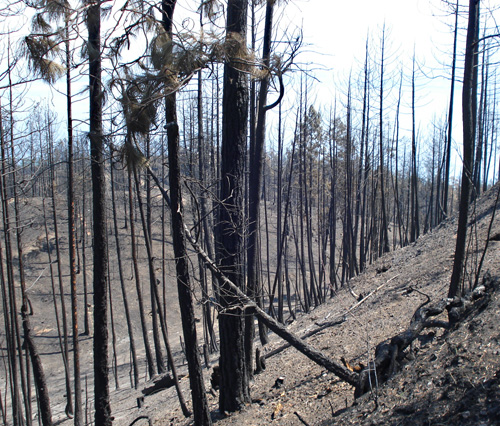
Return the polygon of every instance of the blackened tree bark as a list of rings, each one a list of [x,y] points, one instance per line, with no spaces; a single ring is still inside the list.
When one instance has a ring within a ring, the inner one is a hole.
[[[58,209],[56,199],[56,176],[53,166],[50,170],[51,180],[51,186],[50,186],[52,202],[52,214],[54,230],[57,272],[59,287],[59,294],[61,305],[61,312],[63,335],[65,367],[65,382],[67,395],[66,396],[67,401],[65,410],[68,417],[72,417],[74,413],[70,378],[69,359],[69,336],[64,286],[62,269],[61,252],[59,242],[59,231],[57,213]],[[49,164],[54,164],[53,149],[52,123],[49,117],[47,117],[48,135],[50,141],[49,150]]]
[[[68,157],[68,187],[67,191],[68,197],[67,201],[68,205],[68,225],[69,247],[70,276],[71,290],[71,306],[72,328],[73,354],[74,388],[75,393],[74,422],[74,426],[83,426],[80,368],[79,336],[77,294],[76,235],[76,222],[74,194],[74,146],[73,129],[72,106],[71,75],[71,57],[69,33],[69,10],[65,14],[65,36],[66,72],[66,90],[67,112]]]
[[[86,181],[85,177],[83,178],[82,191],[81,228],[82,266],[83,271],[86,271],[87,261],[87,253],[86,249],[87,241],[87,235],[86,214],[87,210],[86,205],[86,187],[85,185]],[[84,329],[83,334],[89,337],[90,333],[89,305],[88,298],[89,297],[87,277],[85,273],[83,274],[84,309]]]
[[[486,45],[483,45],[482,52],[481,77],[481,81],[480,96],[477,115],[477,129],[476,148],[474,160],[473,183],[473,198],[477,198],[481,194],[482,184],[481,179],[483,174],[487,182],[486,168],[485,164],[483,168],[483,163],[485,163],[487,152],[487,127],[488,103],[489,99],[488,94],[489,61],[489,57],[487,54],[488,49]]]
[[[146,358],[148,373],[149,377],[152,378],[154,374],[154,363],[151,348],[149,341],[149,332],[146,320],[146,316],[142,294],[138,264],[135,231],[134,209],[132,179],[132,173],[129,166],[128,171],[128,194],[129,204],[131,245],[131,255],[135,279],[137,298],[137,302],[139,309],[140,320]]]
[[[379,254],[385,253],[389,252],[388,223],[386,207],[385,192],[384,163],[383,132],[383,115],[384,85],[384,72],[385,50],[385,42],[386,38],[385,31],[385,24],[384,26],[382,36],[381,56],[380,75],[380,87],[379,120],[379,168],[381,199],[381,210],[382,218],[381,216],[380,243]]]
[[[159,317],[162,335],[167,353],[167,357],[172,373],[174,383],[183,414],[187,417],[191,416],[191,413],[187,407],[182,391],[180,387],[175,362],[168,337],[168,329],[166,320],[164,316],[158,289],[156,285],[151,287],[152,295],[152,302],[156,304],[157,312]],[[146,249],[147,253],[150,276],[154,277],[154,282],[156,282],[156,277],[153,263],[152,244],[148,232],[144,232],[144,236]],[[143,229],[146,229],[146,222],[143,205],[141,201],[140,186],[137,170],[134,166],[133,170],[135,186],[139,203],[139,210]]]
[[[355,210],[354,241],[358,241],[358,233],[360,221],[363,225],[363,220],[361,217],[361,213],[362,191],[365,187],[365,183],[363,179],[363,169],[365,157],[364,151],[366,136],[366,123],[367,119],[366,115],[367,107],[368,79],[368,37],[366,41],[365,53],[364,76],[363,96],[362,119],[361,130],[359,159],[357,175],[356,197]],[[360,249],[359,264],[359,271],[362,272],[364,265],[364,259],[362,259],[363,243],[361,240],[359,244]],[[356,244],[353,249],[356,250]]]
[[[221,159],[221,178],[220,197],[221,203],[218,207],[218,220],[215,227],[217,259],[221,268],[230,280],[240,289],[244,289],[244,277],[242,267],[244,244],[243,238],[244,218],[243,200],[244,192],[244,165],[247,130],[248,100],[249,100],[247,75],[241,70],[244,62],[239,60],[245,48],[248,0],[229,0],[227,7],[226,37],[228,62],[224,65],[223,111]],[[220,367],[221,377],[219,407],[222,412],[239,410],[246,403],[250,401],[249,382],[248,371],[246,367],[244,349],[244,320],[242,314],[241,300],[235,292],[224,280],[219,280],[218,299],[222,309],[219,315],[220,343]]]
[[[176,92],[166,95],[166,114],[168,150],[170,194],[171,198],[172,232],[176,269],[178,295],[185,346],[185,351],[187,360],[192,398],[194,419],[195,425],[211,425],[211,418],[204,385],[201,361],[199,353],[195,318],[192,296],[193,291],[189,273],[189,264],[186,247],[182,211],[183,210],[181,188],[179,152],[179,129],[176,110]],[[172,41],[172,32],[173,16],[176,0],[162,0],[163,27]]]
[[[474,77],[475,72],[474,68],[477,61],[477,41],[479,25],[479,0],[470,0],[469,5],[469,14],[466,45],[462,99],[463,139],[463,163],[458,225],[455,254],[452,275],[449,290],[448,297],[452,298],[460,294],[461,290],[460,286],[464,261],[467,231],[468,213],[470,194],[472,183],[472,169],[474,162],[474,147],[475,135],[477,84]]]
[[[182,211],[183,207],[182,203],[180,173],[179,148],[179,129],[177,123],[175,103],[176,99],[175,93],[167,95],[166,104],[167,108],[166,115],[167,122],[170,123],[167,131],[169,152],[169,174],[172,221],[172,232],[176,269],[178,297],[181,315],[186,355],[188,366],[195,425],[211,425],[211,419],[203,379],[202,368],[198,345],[195,317],[192,296],[193,290],[189,273],[189,266],[185,241]]]
[[[222,289],[231,290],[233,295],[238,297],[241,302],[255,310],[255,314],[261,319],[268,328],[309,358],[351,385],[356,386],[358,382],[357,374],[349,371],[341,365],[329,359],[323,354],[301,339],[293,333],[286,329],[286,327],[279,323],[262,309],[253,301],[234,283],[228,278],[220,268],[207,254],[201,247],[198,241],[192,235],[184,223],[184,235],[198,255],[217,278]],[[171,206],[170,198],[162,186],[159,180],[148,166],[148,172],[151,176],[160,190],[165,201]]]
[[[117,220],[117,213],[115,192],[114,171],[114,165],[112,159],[110,162],[111,196],[113,219],[113,223],[115,238],[115,246],[121,289],[125,314],[129,336],[129,345],[133,370],[134,386],[137,389],[139,382],[139,372],[136,351],[132,319],[130,313],[128,298],[127,291],[126,293],[125,279],[123,271],[121,255],[121,248],[119,242],[119,232]]]
[[[337,137],[336,106],[333,116],[330,116],[329,142],[330,156],[330,195],[329,218],[330,246],[330,256],[329,273],[331,296],[333,296],[334,291],[338,290],[338,284],[337,280],[335,258],[337,230],[337,190],[336,186],[337,178]]]
[[[94,301],[94,339],[93,344],[94,366],[95,425],[110,426],[112,422],[109,393],[108,360],[107,292],[108,278],[107,274],[108,264],[106,222],[104,143],[102,124],[102,107],[103,97],[101,75],[101,8],[99,2],[89,2],[86,17],[86,23],[88,31],[88,37],[90,104],[89,136],[90,144],[92,186],[93,194],[93,229],[94,245],[93,249],[94,261],[93,279]]]
[[[6,330],[6,337],[11,339],[7,344],[11,385],[13,420],[15,426],[24,424],[22,408],[24,404],[26,422],[29,426],[31,421],[31,406],[27,391],[26,377],[23,358],[20,327],[19,324],[16,289],[15,276],[14,277],[12,238],[14,227],[11,223],[9,201],[10,197],[9,190],[7,183],[7,177],[12,171],[8,161],[7,152],[7,141],[3,127],[3,120],[2,107],[0,103],[0,187],[2,211],[2,221],[5,246],[5,255],[6,281],[3,272],[3,262],[2,260],[1,273],[2,283],[6,282],[8,290],[8,309],[10,316],[10,333]],[[20,378],[22,394],[22,403],[19,391],[19,387],[18,378]],[[12,94],[9,111],[12,116]],[[13,144],[13,136],[11,132],[11,144]],[[12,126],[12,119],[11,117],[9,125]]]
[[[250,153],[249,198],[249,223],[247,257],[248,267],[247,294],[262,307],[261,296],[262,290],[259,281],[257,250],[259,246],[258,235],[260,220],[260,207],[262,180],[264,146],[265,144],[266,113],[272,105],[267,105],[267,96],[270,79],[268,72],[260,82],[255,139],[255,143]],[[268,0],[266,7],[263,52],[263,65],[269,68],[271,47],[271,38],[274,6],[275,0]],[[253,373],[253,341],[255,336],[254,317],[250,312],[245,319],[245,348],[247,368],[250,377]]]
[[[410,242],[416,241],[419,237],[420,232],[419,217],[418,187],[417,162],[416,132],[415,123],[415,55],[413,58],[412,83],[412,138],[411,143],[412,147],[411,166],[411,231]]]
[[[205,148],[205,142],[203,120],[202,77],[202,70],[198,70],[197,102],[198,128],[198,171],[201,188],[199,201],[201,214],[201,226],[203,230],[204,242],[204,246],[208,254],[213,258],[212,229],[213,229],[211,217],[208,207],[207,196],[208,192],[205,190],[207,183],[207,172],[206,174],[208,154]],[[215,331],[214,331],[211,306],[208,302],[209,295],[208,288],[208,278],[206,269],[200,258],[200,279],[203,293],[202,302],[205,342],[208,348],[212,351],[217,350],[217,339]]]
[[[455,18],[454,41],[453,45],[452,68],[450,94],[450,100],[448,116],[448,124],[445,154],[445,167],[444,178],[443,199],[442,203],[443,207],[443,211],[438,221],[447,216],[448,212],[448,203],[449,183],[450,173],[451,151],[453,116],[454,107],[453,109],[455,86],[457,46],[458,24],[458,17],[459,1],[457,0],[455,7]]]

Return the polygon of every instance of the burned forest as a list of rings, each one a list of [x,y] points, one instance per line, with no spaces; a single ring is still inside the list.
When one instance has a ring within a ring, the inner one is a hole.
[[[500,168],[498,72],[500,8],[492,0],[428,0],[428,18],[441,32],[432,52],[398,46],[389,21],[374,22],[345,72],[321,64],[332,52],[314,52],[313,36],[321,31],[308,23],[309,7],[328,15],[334,8],[315,1],[231,0],[92,1],[2,0],[0,84],[0,424],[17,426],[304,425],[491,425],[500,423],[500,219]],[[380,12],[390,17],[390,2],[381,1]],[[333,57],[342,40],[331,40]]]

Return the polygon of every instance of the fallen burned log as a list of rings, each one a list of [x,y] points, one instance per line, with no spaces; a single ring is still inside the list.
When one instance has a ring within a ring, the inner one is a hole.
[[[354,396],[357,398],[369,391],[374,383],[381,383],[386,381],[399,369],[399,365],[407,355],[405,351],[413,341],[417,339],[424,329],[439,327],[449,329],[461,321],[473,311],[477,311],[485,307],[490,300],[492,291],[498,286],[498,280],[492,280],[490,274],[485,274],[482,284],[462,298],[445,299],[430,305],[430,297],[416,310],[407,329],[399,334],[378,344],[375,351],[375,359],[360,373]],[[442,313],[444,310],[448,310],[448,322],[429,319]]]
[[[175,385],[175,380],[170,374],[166,374],[154,380],[152,385],[143,389],[142,392],[144,396],[147,396],[169,388]],[[180,381],[186,375],[179,375],[178,380]]]
[[[390,279],[379,286],[374,290],[367,295],[363,297],[347,310],[332,320],[320,323],[316,323],[317,326],[318,327],[302,335],[300,339],[304,340],[328,328],[340,325],[346,321],[349,314],[390,282],[399,276],[399,274]],[[267,359],[277,354],[290,347],[291,345],[290,343],[286,343],[281,346],[265,354],[263,357]]]

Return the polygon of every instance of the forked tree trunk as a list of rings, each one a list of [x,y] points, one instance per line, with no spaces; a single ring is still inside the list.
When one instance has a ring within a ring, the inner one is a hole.
[[[130,224],[131,248],[132,265],[134,272],[136,288],[137,300],[139,311],[143,340],[145,349],[147,366],[149,378],[152,378],[154,374],[154,363],[149,340],[149,336],[143,299],[137,258],[137,252],[135,230],[134,208],[133,197],[132,177],[130,169],[128,169],[128,189]]]
[[[134,387],[137,388],[139,383],[139,373],[137,357],[135,345],[133,326],[129,307],[128,296],[126,290],[125,281],[122,264],[121,253],[121,248],[119,242],[119,231],[117,221],[116,201],[115,196],[114,167],[111,161],[110,168],[111,194],[112,209],[115,240],[115,247],[117,260],[117,264],[119,275],[122,295],[129,337],[129,343],[132,363],[134,382]]]

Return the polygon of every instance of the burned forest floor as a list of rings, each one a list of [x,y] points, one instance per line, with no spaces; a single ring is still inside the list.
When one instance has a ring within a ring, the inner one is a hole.
[[[406,352],[406,356],[393,376],[385,383],[372,383],[372,390],[354,401],[354,389],[292,348],[288,348],[266,359],[266,371],[255,376],[251,387],[252,403],[239,413],[222,414],[217,411],[217,392],[209,395],[213,415],[217,425],[410,425],[475,425],[500,424],[500,293],[498,283],[486,305],[469,313],[450,329],[426,328]],[[306,340],[338,363],[343,356],[352,364],[367,364],[373,358],[375,345],[407,329],[414,313],[428,298],[434,302],[446,298],[451,275],[456,238],[457,218],[450,218],[439,227],[405,248],[396,250],[382,257],[356,278],[350,281],[350,287],[339,290],[332,299],[291,323],[288,328],[301,336],[328,322],[340,322],[310,337]],[[484,249],[499,185],[479,199],[471,217],[469,230],[476,238],[474,253],[469,254],[469,272],[475,267]],[[147,412],[154,425],[191,424],[190,419],[184,419],[176,405],[173,389],[152,397],[134,416]],[[488,271],[494,279],[500,276],[500,219],[497,211],[491,230],[481,276]],[[271,336],[271,343],[262,348],[264,355],[284,345],[277,336]],[[436,320],[449,321],[445,310]]]
[[[219,356],[212,354],[210,368],[204,368],[205,382],[214,423],[219,426],[296,425],[477,425],[500,424],[500,291],[497,284],[487,304],[471,312],[451,328],[433,327],[425,329],[406,351],[394,374],[385,383],[371,382],[371,391],[354,400],[354,388],[311,361],[292,347],[268,356],[285,343],[275,335],[269,334],[270,343],[262,348],[257,340],[256,345],[267,358],[265,372],[255,375],[251,384],[251,402],[239,413],[219,413],[218,408],[218,391],[211,390],[210,377]],[[288,328],[301,337],[328,322],[334,324],[307,338],[308,342],[338,364],[343,357],[353,365],[368,365],[378,344],[406,330],[416,310],[427,301],[436,302],[446,298],[451,275],[456,238],[457,217],[452,217],[405,248],[399,248],[381,257],[324,303],[307,313],[298,314],[297,319],[287,318]],[[114,308],[114,337],[110,332],[110,352],[114,371],[110,373],[111,405],[115,425],[191,425],[194,419],[183,417],[173,385],[144,396],[143,389],[154,387],[154,381],[147,379],[145,364],[141,362],[141,382],[138,389],[132,389],[128,336],[116,278],[116,263],[111,256],[111,267]],[[34,226],[24,234],[33,244],[27,244],[29,293],[34,313],[32,323],[48,380],[55,424],[69,426],[73,422],[64,415],[64,375],[54,321],[54,311],[48,278],[49,272],[42,228]],[[500,187],[498,184],[479,199],[472,209],[470,218],[466,286],[475,279],[473,274],[484,251],[495,202]],[[169,336],[178,366],[181,387],[190,406],[189,378],[180,343],[181,329],[174,283],[166,295]],[[85,420],[92,425],[92,337],[82,335],[80,342]],[[500,278],[500,213],[498,209],[492,225],[480,280],[487,271],[495,279]],[[130,299],[135,303],[131,266],[126,263],[125,274]],[[134,330],[140,358],[144,358],[138,317],[134,317]],[[140,266],[147,284],[147,263],[142,259]],[[445,310],[436,320],[449,321]],[[166,265],[173,275],[173,256]],[[202,329],[199,323],[198,336],[201,341]],[[198,316],[201,305],[196,297]],[[31,210],[42,207],[30,205]],[[81,293],[78,302],[83,305]]]

